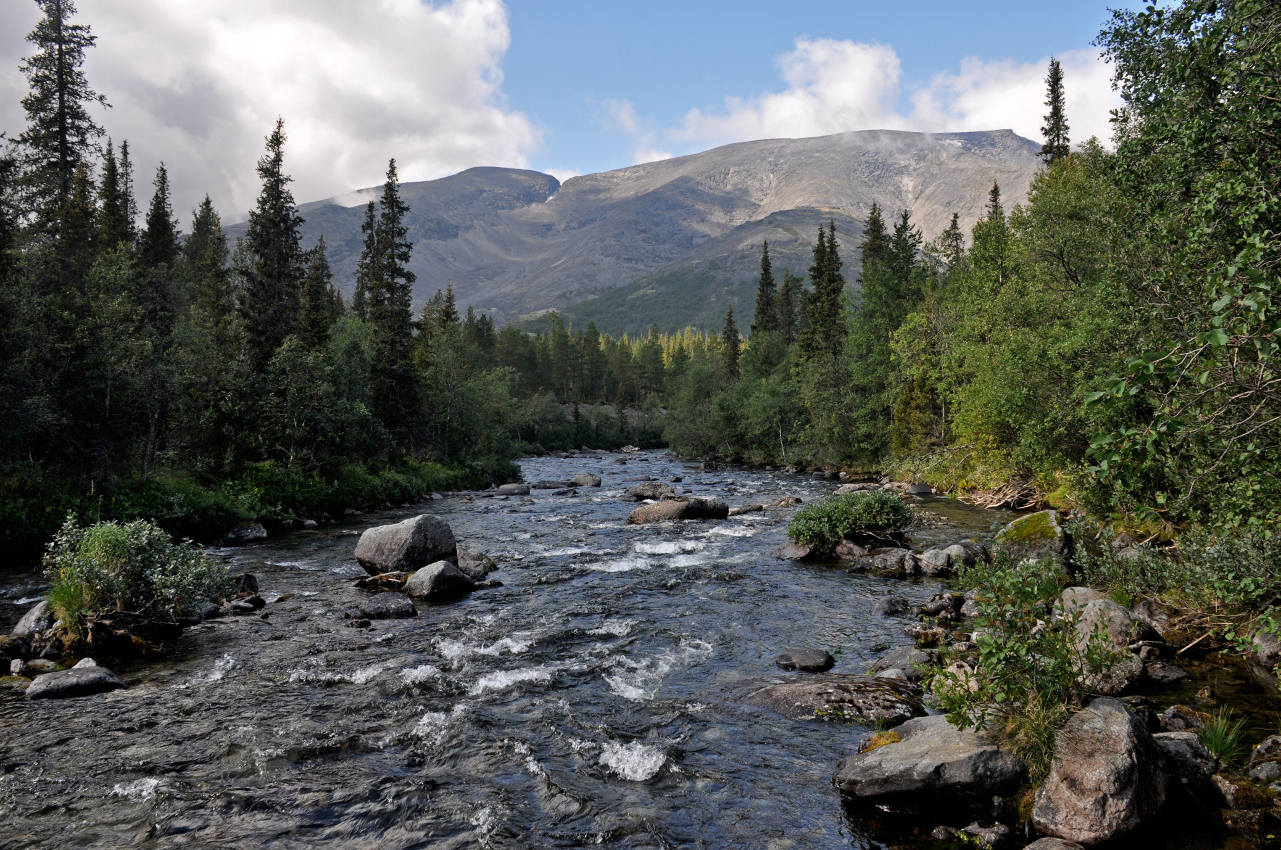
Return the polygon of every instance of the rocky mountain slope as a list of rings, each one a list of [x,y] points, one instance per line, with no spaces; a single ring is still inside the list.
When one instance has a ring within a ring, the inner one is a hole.
[[[1006,131],[930,134],[891,131],[862,131],[815,138],[765,140],[729,145],[697,154],[569,179],[563,185],[547,174],[502,168],[474,168],[440,180],[405,184],[417,304],[452,283],[460,306],[491,312],[500,322],[556,308],[596,320],[603,331],[686,324],[717,325],[727,303],[734,302],[743,328],[750,324],[750,295],[758,269],[760,241],[768,238],[777,256],[776,266],[804,273],[817,224],[835,218],[851,284],[856,278],[861,222],[874,201],[891,217],[907,207],[929,240],[943,230],[955,211],[967,229],[980,216],[993,180],[998,181],[1008,205],[1024,197],[1038,164],[1036,144]],[[305,244],[324,233],[338,282],[349,293],[361,244],[362,203],[378,195],[375,187],[346,197],[303,205]]]

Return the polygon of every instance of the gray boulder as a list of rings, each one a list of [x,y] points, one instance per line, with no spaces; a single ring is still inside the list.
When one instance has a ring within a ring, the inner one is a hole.
[[[468,547],[457,546],[457,567],[465,575],[472,580],[478,582],[484,580],[489,574],[497,569],[497,564],[493,559],[481,552]]]
[[[85,666],[78,665],[72,669],[42,674],[36,677],[26,691],[26,698],[31,699],[60,699],[101,693],[125,687],[125,683],[110,670],[91,663]]]
[[[1060,524],[1057,510],[1047,510],[1023,516],[1004,526],[995,536],[995,542],[1009,550],[1018,558],[1039,557],[1050,555],[1059,557],[1070,562],[1074,549],[1072,538]]]
[[[921,681],[925,668],[937,665],[940,655],[937,650],[919,648],[915,646],[903,646],[890,650],[873,662],[868,671],[870,675],[885,676],[892,678],[900,678],[913,683]],[[889,675],[891,671],[897,671],[896,675]]]
[[[1152,818],[1164,803],[1168,789],[1163,755],[1144,724],[1116,699],[1103,696],[1072,717],[1056,736],[1056,750],[1049,775],[1036,794],[1031,821],[1039,832],[1090,846],[1131,832]]]
[[[601,477],[593,474],[580,474],[569,479],[570,483],[575,486],[584,487],[600,487],[602,482]]]
[[[404,591],[408,596],[433,601],[452,599],[466,594],[476,589],[476,583],[454,564],[448,561],[441,560],[416,570],[406,581]]]
[[[728,507],[726,503],[718,501],[698,498],[680,499],[667,499],[638,507],[630,513],[627,519],[628,524],[640,524],[673,520],[706,519],[725,519],[728,515]]]
[[[561,490],[570,489],[573,485],[570,481],[558,480],[539,480],[529,485],[531,489]]]
[[[920,566],[916,555],[910,549],[898,548],[879,548],[854,561],[852,569],[881,577],[892,578],[902,578],[919,574]]]
[[[1137,656],[1127,653],[1107,668],[1099,673],[1092,673],[1085,678],[1085,685],[1091,693],[1101,696],[1118,696],[1133,691],[1146,679],[1146,668]]]
[[[896,729],[901,740],[844,758],[837,768],[835,782],[842,793],[850,797],[876,802],[912,802],[929,805],[942,801],[988,802],[993,795],[1016,787],[1025,774],[1023,766],[1011,752],[1002,749],[985,734],[971,729],[963,730],[949,724],[945,716],[937,715],[908,720]]]
[[[889,726],[926,713],[917,696],[917,689],[901,681],[876,677],[826,673],[788,682],[771,684],[757,690],[748,697],[750,701],[796,720],[817,718],[879,724]]]
[[[880,484],[868,482],[841,484],[834,492],[835,495],[844,495],[854,493],[877,491],[882,489]]]
[[[242,545],[266,539],[268,534],[265,528],[260,524],[251,524],[233,528],[224,535],[222,539],[223,544],[229,546]]]
[[[775,659],[775,664],[782,669],[791,671],[814,672],[825,672],[831,669],[835,664],[835,658],[829,653],[823,650],[813,648],[787,649]]]
[[[939,577],[948,577],[954,575],[955,570],[950,552],[942,548],[934,548],[922,552],[918,557],[921,573],[926,576]]]
[[[1043,837],[1026,846],[1023,850],[1085,850],[1082,846],[1075,843],[1052,837]]]
[[[424,514],[394,524],[372,527],[362,532],[355,550],[355,558],[370,575],[415,570],[424,565],[443,559],[457,558],[456,540],[448,523],[432,515]]]
[[[1106,598],[1106,594],[1094,588],[1075,586],[1066,588],[1062,591],[1054,606],[1053,613],[1056,619],[1071,614],[1078,614],[1091,602]]]
[[[668,483],[656,482],[645,482],[634,486],[624,491],[624,498],[634,501],[657,500],[668,498],[676,495],[674,490]]]
[[[54,616],[50,604],[47,600],[42,600],[27,611],[11,631],[11,635],[18,637],[28,637],[48,631],[53,626]]]
[[[1224,806],[1224,800],[1212,778],[1219,766],[1218,759],[1205,748],[1194,731],[1155,733],[1153,738],[1164,760],[1167,772],[1171,778],[1170,791],[1182,790],[1187,799],[1210,811],[1216,811]]]
[[[389,591],[375,594],[361,601],[358,607],[358,614],[367,620],[405,618],[417,616],[417,611],[411,601],[402,593]]]
[[[495,491],[495,495],[500,496],[510,496],[529,495],[530,491],[529,485],[521,483],[507,483],[497,487]]]
[[[791,560],[796,561],[803,560],[811,556],[812,551],[812,547],[808,545],[789,542],[774,549],[772,553],[774,557],[783,560]]]
[[[909,613],[910,609],[910,604],[906,598],[898,595],[890,595],[879,600],[873,608],[873,613],[883,617],[892,617],[903,616]]]
[[[1100,598],[1087,603],[1080,609],[1078,622],[1076,623],[1074,640],[1078,648],[1083,651],[1097,629],[1104,633],[1110,645],[1117,648],[1124,648],[1137,641],[1158,638],[1149,626],[1135,619],[1126,608],[1108,598]]]
[[[1249,777],[1256,782],[1266,783],[1281,780],[1281,735],[1271,735],[1258,744],[1252,751],[1247,767]]]

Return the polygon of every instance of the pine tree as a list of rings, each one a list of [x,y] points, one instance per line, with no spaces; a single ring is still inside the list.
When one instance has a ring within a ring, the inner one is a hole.
[[[306,345],[315,350],[324,348],[329,338],[330,329],[339,316],[337,294],[332,283],[332,272],[327,258],[325,241],[322,234],[316,244],[307,254],[307,269],[301,296],[301,312],[299,336]]]
[[[1045,125],[1040,129],[1045,139],[1040,155],[1044,162],[1048,165],[1068,156],[1070,151],[1069,129],[1065,113],[1062,69],[1058,60],[1051,57],[1046,79],[1047,93],[1045,104],[1049,110],[1044,117]]]
[[[27,171],[26,175],[31,207],[36,214],[38,225],[47,228],[70,195],[77,165],[88,163],[96,141],[104,132],[89,113],[91,106],[107,106],[105,99],[90,87],[82,69],[86,50],[97,41],[87,25],[70,23],[76,11],[73,0],[35,0],[44,15],[26,39],[37,48],[35,54],[24,59],[19,67],[28,79],[29,93],[21,101],[27,117],[27,127],[19,140],[24,149]]]
[[[726,376],[731,380],[737,380],[739,373],[740,340],[739,333],[734,317],[732,304],[727,310],[721,336],[723,355],[723,369]]]
[[[777,332],[779,325],[778,305],[767,240],[762,246],[761,269],[756,299],[754,316],[750,331],[753,338],[768,333]]]
[[[374,370],[371,376],[371,396],[375,414],[404,447],[409,445],[417,415],[418,400],[411,363],[413,349],[411,296],[415,275],[408,267],[412,249],[404,219],[409,210],[400,196],[395,159],[390,159],[371,247],[377,252],[373,267],[376,274],[369,282],[366,294],[366,308],[370,322],[374,329]],[[448,297],[452,300],[452,288]]]
[[[154,182],[155,189],[146,220],[146,226],[138,242],[139,290],[137,300],[141,320],[140,337],[145,342],[146,360],[145,390],[146,434],[142,458],[142,473],[147,474],[164,439],[171,398],[170,357],[176,319],[176,267],[179,256],[179,235],[171,207],[169,186],[166,167],[160,164]]]
[[[264,370],[274,351],[297,327],[303,270],[303,254],[300,242],[300,229],[303,219],[298,212],[289,184],[293,179],[283,172],[283,150],[286,139],[283,120],[278,119],[274,129],[267,139],[267,151],[258,163],[257,170],[263,184],[255,208],[251,211],[245,237],[248,265],[240,270],[243,280],[240,305],[253,366],[257,370]]]

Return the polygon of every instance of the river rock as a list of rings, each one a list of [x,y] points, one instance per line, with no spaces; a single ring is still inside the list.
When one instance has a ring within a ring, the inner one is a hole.
[[[375,594],[361,601],[356,610],[356,614],[361,618],[372,620],[381,619],[407,618],[417,616],[417,611],[411,601],[402,593],[389,591]]]
[[[1052,837],[1043,837],[1026,846],[1023,850],[1085,850],[1082,846],[1075,843]]]
[[[489,574],[497,569],[497,565],[495,561],[485,554],[470,547],[457,546],[457,565],[460,571],[473,581],[480,581],[485,579]]]
[[[806,544],[794,543],[789,542],[774,549],[772,553],[774,557],[779,559],[796,561],[803,560],[811,556],[812,551],[812,547]]]
[[[1196,733],[1189,731],[1176,732],[1163,732],[1154,734],[1153,739],[1164,760],[1165,768],[1171,779],[1169,790],[1173,792],[1180,790],[1193,802],[1210,811],[1216,811],[1224,806],[1223,797],[1211,778],[1219,766],[1218,759],[1205,748]]]
[[[855,493],[874,491],[878,491],[882,489],[880,484],[868,482],[857,482],[839,485],[834,492],[835,495],[845,495]]]
[[[1004,526],[994,538],[995,542],[1012,551],[1016,558],[1041,557],[1050,555],[1059,557],[1070,562],[1074,549],[1072,538],[1060,524],[1057,510],[1046,510],[1021,517]]]
[[[725,519],[728,515],[728,506],[724,502],[698,498],[667,499],[638,507],[630,513],[627,519],[627,524],[640,524],[673,520],[706,519]]]
[[[834,552],[836,558],[843,561],[855,561],[866,556],[869,552],[868,548],[849,540],[843,539],[837,543]]]
[[[601,477],[593,474],[584,473],[573,477],[569,481],[573,486],[586,487],[600,487],[602,482]]]
[[[952,563],[952,556],[946,549],[934,548],[922,552],[918,557],[922,574],[933,577],[949,577],[955,574],[955,570]]]
[[[36,677],[26,691],[26,698],[31,699],[60,699],[100,693],[125,687],[125,683],[109,669],[92,664],[92,665],[43,674]]]
[[[1053,608],[1053,616],[1058,619],[1070,614],[1079,614],[1088,603],[1106,598],[1106,594],[1094,588],[1077,586],[1064,588]]]
[[[940,801],[986,803],[992,796],[1017,786],[1024,774],[1024,768],[1014,754],[1001,748],[987,734],[971,729],[963,730],[949,724],[945,716],[937,715],[908,720],[896,729],[900,740],[869,751],[849,756],[840,761],[834,781],[844,795],[866,801],[912,803],[924,806],[938,805]]]
[[[392,572],[411,571],[438,560],[455,558],[457,554],[456,542],[450,526],[443,520],[431,515],[423,514],[394,524],[372,527],[362,532],[355,550],[355,558],[370,575]]]
[[[1134,618],[1127,609],[1110,599],[1100,598],[1086,603],[1080,610],[1075,629],[1074,641],[1079,651],[1084,651],[1092,635],[1098,630],[1104,633],[1110,645],[1117,648],[1124,648],[1137,641],[1161,638],[1154,634],[1150,627]]]
[[[754,512],[761,512],[765,510],[764,504],[760,503],[757,503],[748,505],[738,506],[729,509],[728,516],[736,516]]]
[[[445,560],[440,560],[419,569],[412,574],[405,583],[405,594],[412,597],[435,601],[456,598],[476,589],[476,583],[454,564]]]
[[[1151,627],[1155,632],[1160,633],[1164,631],[1172,616],[1171,611],[1157,601],[1150,599],[1144,599],[1135,604],[1130,610],[1133,617]]]
[[[821,718],[892,726],[910,718],[926,714],[917,696],[918,690],[898,680],[876,677],[827,673],[763,687],[748,697],[751,701],[797,720]]]
[[[671,486],[663,482],[652,481],[639,484],[625,490],[622,497],[634,501],[659,500],[673,497],[677,494]]]
[[[1089,692],[1101,696],[1118,696],[1132,691],[1142,684],[1146,675],[1145,667],[1137,656],[1125,652],[1123,656],[1103,671],[1085,676],[1085,685]]]
[[[560,490],[566,490],[572,488],[573,484],[569,481],[544,480],[540,480],[529,485],[531,489]]]
[[[512,483],[506,483],[497,487],[493,493],[498,496],[516,496],[529,495],[530,491],[530,485],[517,482]]]
[[[806,672],[825,672],[831,669],[835,664],[835,658],[829,653],[823,650],[811,648],[787,649],[775,659],[775,664],[782,669]]]
[[[1278,690],[1278,683],[1275,672],[1277,665],[1281,663],[1281,638],[1267,630],[1260,629],[1251,636],[1251,654],[1249,658],[1251,671],[1255,679],[1264,687],[1274,692]]]
[[[18,637],[28,637],[48,631],[53,626],[54,616],[50,603],[46,600],[42,600],[27,611],[11,631],[11,635]]]
[[[937,650],[921,648],[914,646],[902,646],[888,651],[873,662],[868,671],[870,675],[901,679],[914,683],[921,682],[926,668],[937,665],[940,655]]]
[[[1147,728],[1116,699],[1103,696],[1072,716],[1056,736],[1056,751],[1049,774],[1036,795],[1031,820],[1036,829],[1042,833],[1088,845],[1106,841],[1137,829],[1158,812],[1165,800],[1167,780],[1162,755]]]
[[[1248,776],[1255,781],[1265,783],[1281,780],[1281,735],[1271,735],[1258,744],[1253,750],[1247,766]]]
[[[935,492],[932,487],[925,483],[918,482],[909,484],[904,492],[912,496],[920,496],[931,495]]]
[[[919,563],[915,554],[909,549],[887,547],[873,550],[853,563],[853,570],[887,578],[902,578],[919,574]]]
[[[883,617],[894,617],[906,615],[910,609],[910,604],[906,598],[896,595],[890,595],[879,600],[873,608],[873,613]]]
[[[268,535],[266,529],[260,524],[250,524],[237,527],[230,530],[223,536],[222,541],[224,545],[229,546],[243,545],[261,540],[267,539]]]

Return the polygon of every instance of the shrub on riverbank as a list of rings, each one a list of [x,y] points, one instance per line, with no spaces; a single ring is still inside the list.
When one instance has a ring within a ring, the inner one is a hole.
[[[788,537],[795,542],[811,546],[816,553],[830,555],[843,539],[887,538],[907,529],[912,517],[910,508],[897,493],[877,491],[836,495],[806,507],[799,511],[788,525]]]
[[[168,534],[152,522],[140,520],[128,523],[100,522],[85,528],[69,517],[48,547],[44,559],[45,572],[52,584],[48,601],[67,634],[74,639],[86,638],[90,621],[101,616],[120,620],[131,631],[147,632],[176,625],[184,619],[198,615],[201,604],[228,596],[232,583],[225,568],[209,560],[190,542],[173,543]]]

